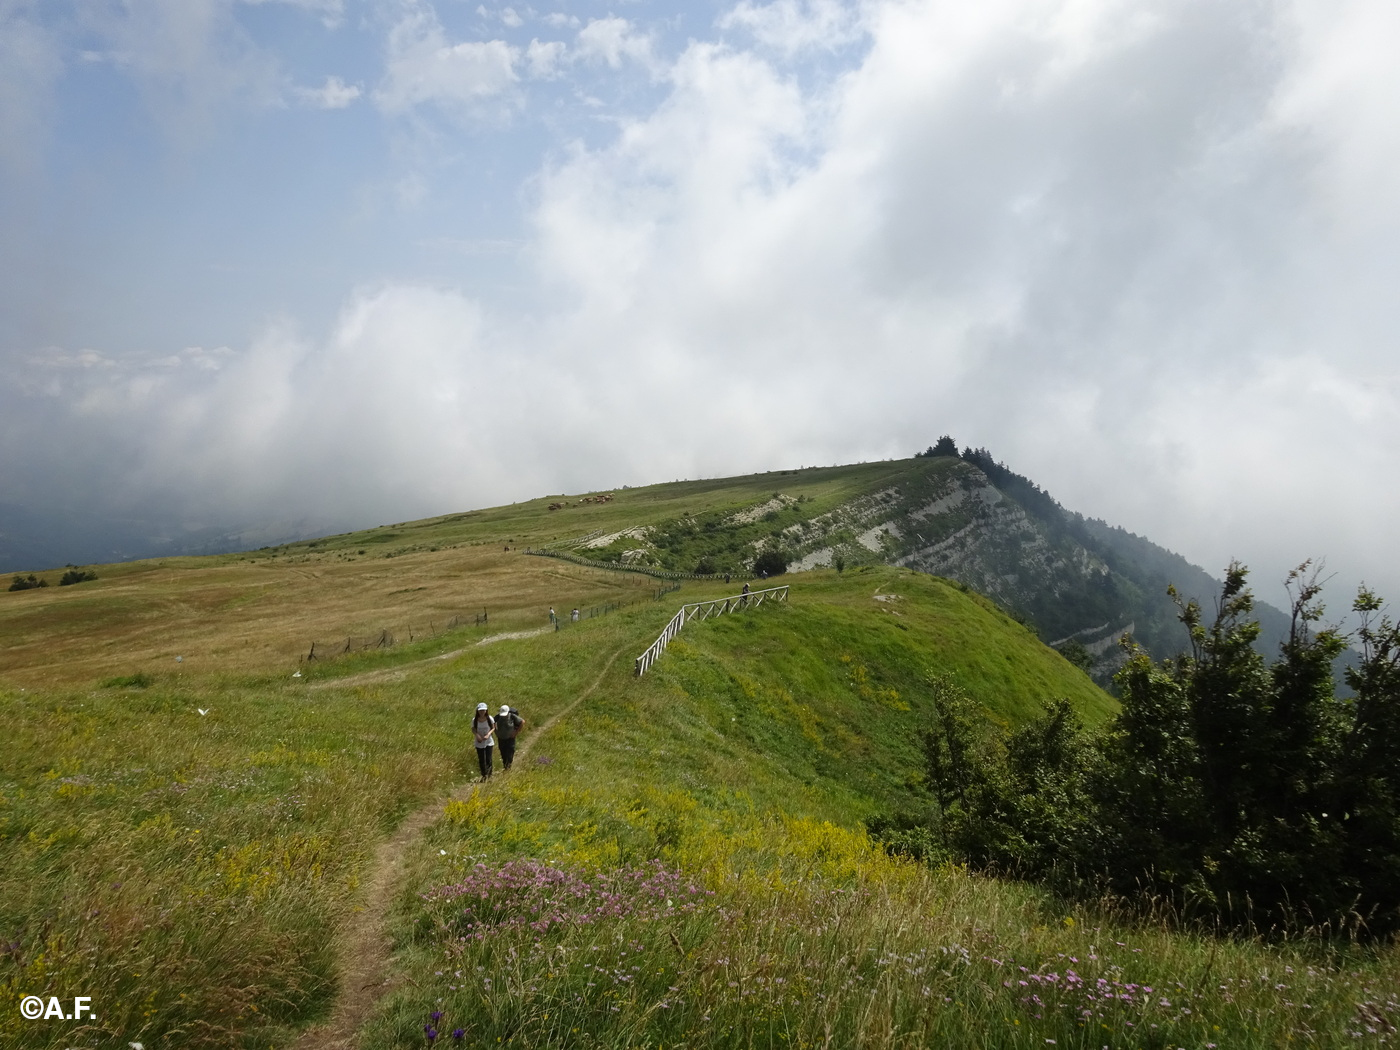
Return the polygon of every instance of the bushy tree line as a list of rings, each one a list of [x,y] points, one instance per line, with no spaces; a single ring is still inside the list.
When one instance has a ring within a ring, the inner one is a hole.
[[[932,857],[951,857],[985,869],[1050,881],[1063,891],[1171,901],[1183,914],[1252,929],[1348,928],[1375,934],[1400,930],[1400,627],[1382,612],[1381,600],[1363,587],[1355,601],[1360,664],[1345,672],[1353,696],[1337,696],[1331,666],[1348,641],[1336,628],[1321,627],[1320,585],[1305,565],[1289,576],[1293,627],[1276,660],[1266,660],[1253,646],[1259,632],[1243,566],[1229,567],[1213,621],[1207,622],[1198,603],[1177,601],[1191,651],[1160,663],[1130,643],[1127,662],[1117,676],[1123,708],[1108,726],[1088,732],[1065,700],[1049,703],[1041,717],[1006,734],[988,725],[976,702],[945,676],[928,679],[934,716],[923,737],[931,817],[877,820],[871,827],[894,850]]]

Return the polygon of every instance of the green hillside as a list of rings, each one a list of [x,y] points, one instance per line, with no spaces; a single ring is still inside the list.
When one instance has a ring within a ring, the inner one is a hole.
[[[765,505],[779,490],[822,515],[929,470],[907,462],[618,491],[614,500],[549,511],[556,498],[244,554],[96,567],[96,581],[0,595],[0,706],[9,739],[0,764],[0,998],[91,996],[95,1019],[33,1021],[0,1011],[0,1047],[143,1047],[692,1046],[1167,1046],[1386,1045],[1400,971],[1394,949],[1213,942],[1116,917],[1111,907],[1070,906],[1037,889],[888,857],[862,830],[870,816],[923,805],[919,735],[929,720],[928,674],[951,674],[997,723],[1016,725],[1063,696],[1092,724],[1116,710],[1107,694],[993,603],[955,582],[876,563],[786,575],[791,600],[689,625],[644,678],[631,665],[681,603],[733,593],[719,580],[687,581],[672,594],[648,576],[527,555],[519,547]],[[517,768],[477,790],[468,722],[476,702],[516,705],[529,720]],[[306,663],[306,639],[353,635],[392,628],[395,645]],[[584,613],[550,631],[547,607]]]
[[[535,500],[292,543],[231,557],[255,565],[342,566],[361,559],[390,559],[479,545],[542,549],[575,561],[666,574],[748,574],[764,552],[780,553],[793,569],[890,564],[959,580],[1014,612],[1051,644],[1075,642],[1103,685],[1122,662],[1117,640],[1127,632],[1159,658],[1176,654],[1185,641],[1166,587],[1173,584],[1184,596],[1208,603],[1220,585],[1211,575],[1150,541],[1067,510],[1031,481],[999,463],[984,449],[962,453],[844,466],[782,470],[741,477],[684,481],[595,493],[545,496]],[[1261,648],[1272,654],[1287,632],[1288,616],[1260,602]],[[38,576],[57,585],[60,571]]]
[[[367,547],[371,554],[420,549],[488,534],[590,563],[670,573],[749,573],[762,552],[780,552],[794,571],[818,567],[894,564],[962,581],[1035,626],[1042,640],[1082,644],[1100,683],[1106,683],[1122,660],[1116,641],[1127,632],[1159,658],[1176,654],[1186,640],[1166,588],[1173,584],[1185,597],[1208,603],[1220,586],[1210,574],[1150,541],[1066,510],[1034,483],[997,462],[984,450],[968,450],[961,456],[933,456],[850,466],[777,471],[746,477],[679,482],[586,495],[558,496],[466,515],[455,515],[281,548],[282,556]],[[1287,632],[1288,616],[1260,601],[1261,647],[1271,654]]]

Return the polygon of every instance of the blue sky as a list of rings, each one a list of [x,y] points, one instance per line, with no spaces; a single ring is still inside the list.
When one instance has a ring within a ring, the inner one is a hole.
[[[1400,594],[1393,552],[1400,460],[1400,120],[1400,7],[1376,0],[986,0],[905,0],[497,5],[441,0],[0,0],[0,480],[5,502],[198,524],[293,520],[348,527],[593,487],[906,455],[946,433],[992,451],[1072,507],[1148,535],[1214,570],[1239,556],[1270,581],[1307,556],[1325,556],[1344,585],[1363,579]]]

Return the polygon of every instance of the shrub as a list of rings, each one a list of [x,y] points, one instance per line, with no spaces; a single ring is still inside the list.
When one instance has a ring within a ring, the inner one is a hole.
[[[66,586],[89,581],[96,580],[98,577],[94,571],[71,568],[63,574],[59,582],[60,586]]]
[[[753,571],[757,574],[765,574],[770,577],[782,574],[787,571],[787,557],[784,552],[777,550],[769,550],[758,555],[753,564]]]
[[[1069,662],[1087,673],[1092,670],[1095,660],[1093,655],[1078,641],[1073,639],[1057,647],[1057,651]]]
[[[1116,678],[1122,697],[1122,713],[1098,735],[1087,732],[1065,700],[1049,703],[1041,717],[1008,734],[989,725],[971,698],[944,676],[927,680],[933,717],[924,735],[925,781],[937,810],[928,838],[977,867],[1052,881],[1062,889],[1111,892],[1152,907],[1166,901],[1183,913],[1217,921],[1231,928],[1289,931],[1324,927],[1382,936],[1400,929],[1400,885],[1393,876],[1400,859],[1400,626],[1383,614],[1380,599],[1363,589],[1354,602],[1362,657],[1346,676],[1355,698],[1337,698],[1330,668],[1347,643],[1335,628],[1311,629],[1321,616],[1320,586],[1304,565],[1289,576],[1294,622],[1277,660],[1271,663],[1253,648],[1259,633],[1243,566],[1230,565],[1214,622],[1206,622],[1196,601],[1179,603],[1192,646],[1191,654],[1157,663],[1129,641],[1127,662]],[[892,818],[871,827],[891,851],[914,854],[928,845]]]
[[[15,575],[8,589],[10,591],[19,591],[40,588],[48,586],[48,581],[37,577],[32,573],[27,576]]]

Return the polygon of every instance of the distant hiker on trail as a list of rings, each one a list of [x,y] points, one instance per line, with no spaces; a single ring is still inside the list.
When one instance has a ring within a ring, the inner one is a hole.
[[[555,625],[557,623],[557,619],[555,611],[552,605],[549,609],[549,621],[551,625]]]
[[[497,731],[503,768],[508,772],[512,766],[517,736],[523,727],[524,721],[519,712],[504,703],[499,710],[497,721]]]
[[[727,586],[731,581],[731,574],[727,573],[725,575],[725,582]]]
[[[580,612],[578,608],[573,608],[571,616],[571,620],[574,622],[578,622],[580,618]]]
[[[743,586],[741,594],[742,594],[741,603],[742,605],[746,605],[748,596],[750,593],[750,585],[746,582]]]
[[[487,704],[483,702],[477,704],[473,722],[474,741],[477,752],[482,782],[492,777],[493,767],[492,754],[494,742],[493,735],[496,729],[496,723],[489,713]]]

